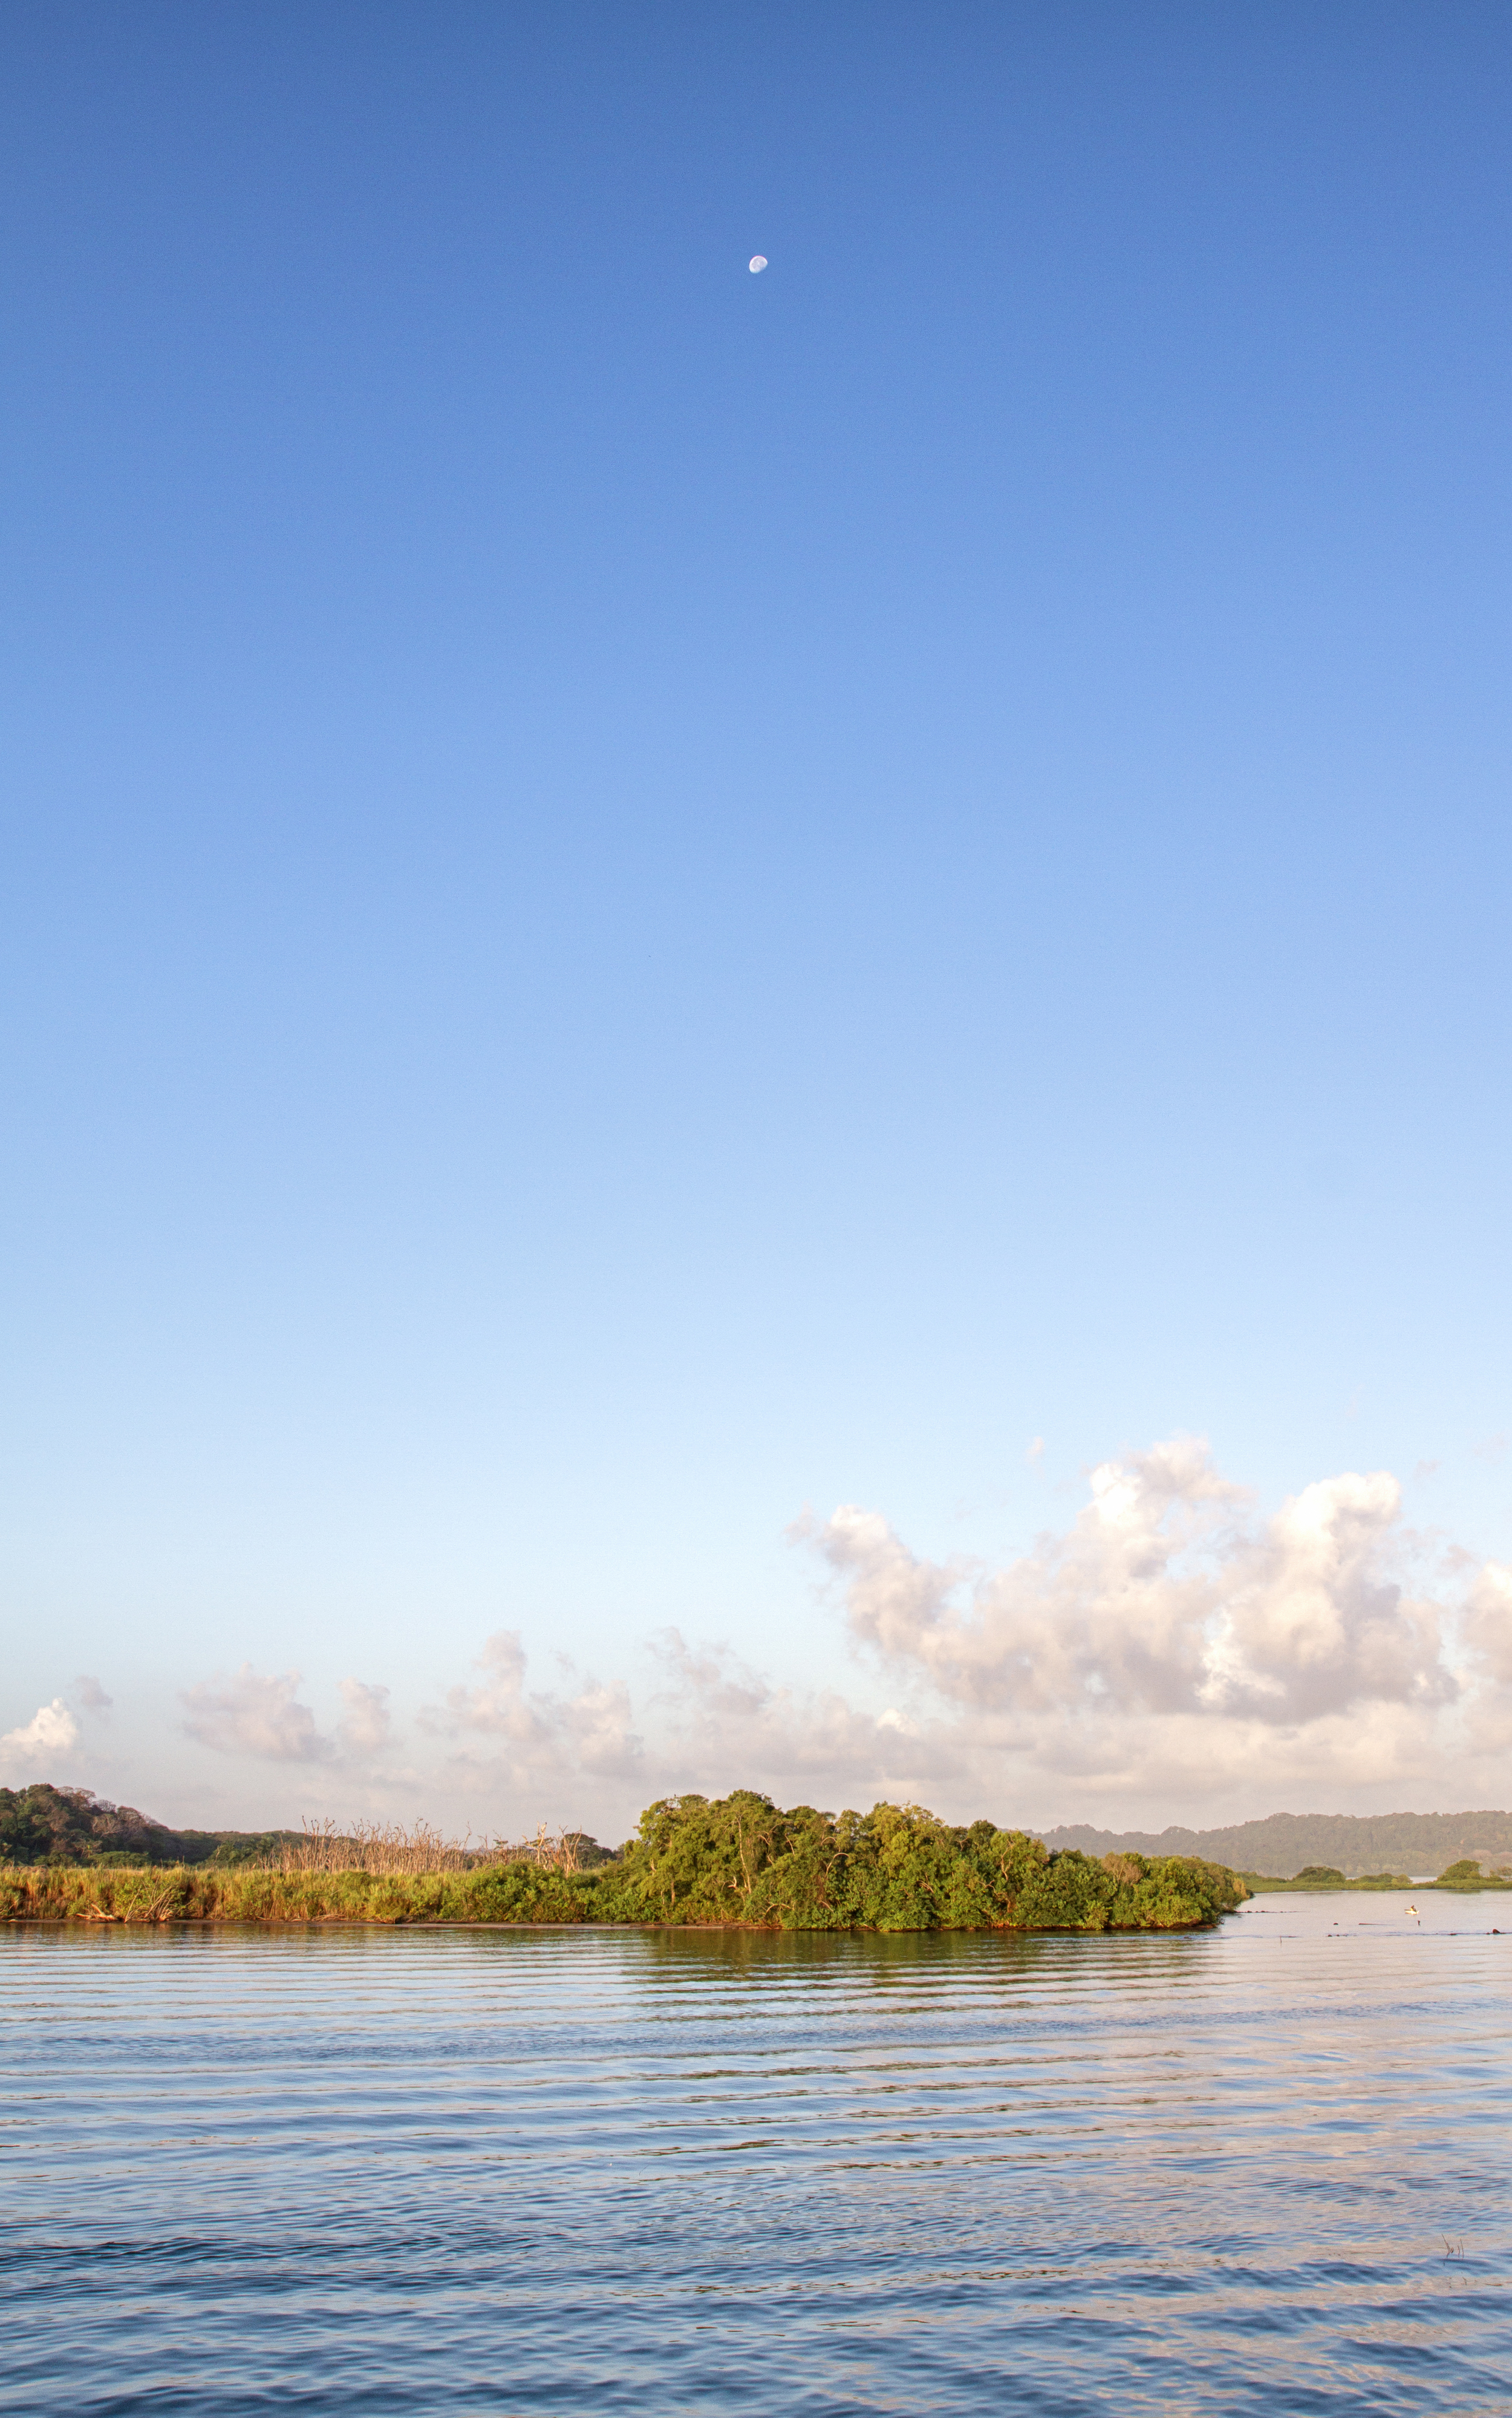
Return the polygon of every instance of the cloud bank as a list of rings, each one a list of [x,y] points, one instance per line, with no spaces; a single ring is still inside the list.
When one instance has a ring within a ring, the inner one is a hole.
[[[301,1675],[297,1670],[278,1675],[261,1675],[247,1661],[230,1677],[194,1687],[184,1692],[184,1728],[190,1738],[220,1752],[282,1763],[311,1764],[329,1760],[336,1752],[334,1741],[319,1733],[313,1712],[295,1697]]]
[[[390,1741],[389,1689],[348,1677],[338,1683],[345,1710],[333,1737],[319,1730],[313,1710],[297,1698],[302,1674],[297,1671],[266,1676],[245,1661],[235,1675],[192,1687],[182,1693],[184,1733],[198,1743],[221,1753],[275,1763],[310,1765],[361,1764],[382,1754]]]
[[[581,1674],[560,1659],[555,1686],[534,1683],[521,1632],[502,1628],[483,1641],[470,1672],[406,1722],[381,1684],[347,1677],[328,1729],[301,1697],[299,1674],[240,1670],[189,1688],[181,1700],[185,1732],[218,1755],[303,1771],[301,1812],[352,1805],[448,1808],[495,1833],[560,1821],[619,1837],[654,1796],[745,1783],[830,1806],[915,1795],[953,1816],[984,1813],[1037,1826],[1083,1817],[1118,1825],[1237,1819],[1286,1806],[1364,1811],[1500,1802],[1512,1798],[1512,1571],[1413,1532],[1389,1473],[1345,1473],[1315,1482],[1266,1515],[1194,1439],[1176,1438],[1096,1466],[1070,1523],[1000,1568],[918,1554],[878,1508],[848,1504],[791,1532],[813,1568],[818,1598],[853,1653],[856,1679],[844,1692],[757,1669],[729,1645],[667,1630],[647,1644],[638,1684]],[[73,1748],[79,1726],[61,1696],[2,1741],[11,1764],[37,1768]]]
[[[845,1587],[845,1615],[853,1638],[925,1682],[947,1703],[1060,1719],[1231,1715],[1289,1727],[1376,1703],[1443,1706],[1460,1694],[1460,1680],[1446,1661],[1443,1614],[1433,1599],[1406,1590],[1398,1574],[1411,1542],[1401,1535],[1399,1488],[1388,1475],[1343,1476],[1311,1485],[1267,1522],[1248,1522],[1245,1492],[1220,1477],[1202,1445],[1181,1440],[1093,1470],[1088,1504],[1065,1536],[1047,1538],[1004,1570],[971,1580],[961,1567],[918,1559],[878,1514],[849,1505],[810,1534]]]
[[[577,1681],[569,1692],[528,1690],[526,1683],[527,1655],[518,1631],[501,1629],[486,1641],[475,1667],[484,1675],[480,1685],[453,1687],[443,1706],[421,1713],[421,1724],[430,1734],[451,1741],[452,1765],[470,1769],[501,1768],[516,1786],[578,1774],[611,1780],[630,1780],[642,1770],[642,1741],[633,1727],[629,1691],[623,1684],[604,1685],[589,1678]]]
[[[1345,1474],[1311,1484],[1267,1519],[1256,1516],[1248,1492],[1222,1477],[1200,1441],[1179,1438],[1093,1469],[1085,1506],[1069,1527],[998,1571],[917,1556],[879,1513],[853,1505],[800,1530],[826,1563],[851,1641],[939,1712],[964,1770],[1040,1808],[1117,1804],[1168,1819],[1167,1808],[1262,1810],[1288,1791],[1335,1802],[1376,1784],[1462,1797],[1467,1786],[1512,1786],[1512,1579],[1488,1565],[1466,1592],[1453,1585],[1466,1557],[1428,1544],[1404,1525],[1399,1487],[1390,1474]]]

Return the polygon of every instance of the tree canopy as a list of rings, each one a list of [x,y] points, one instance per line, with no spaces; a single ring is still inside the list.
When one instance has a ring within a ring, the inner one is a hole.
[[[878,1803],[867,1813],[832,1814],[803,1805],[785,1810],[758,1791],[738,1790],[720,1799],[682,1794],[648,1807],[618,1866],[587,1878],[604,1918],[687,1924],[738,1923],[796,1930],[863,1929],[885,1932],[987,1929],[1181,1928],[1211,1921],[1240,1904],[1246,1891],[1229,1871],[1194,1859],[1114,1856],[1098,1862],[1075,1850],[1053,1854],[1036,1838],[985,1821],[951,1827],[921,1806]]]
[[[45,1863],[79,1865],[228,1862],[250,1858],[283,1835],[174,1829],[128,1806],[118,1806],[82,1788],[61,1788],[38,1781],[19,1790],[0,1787],[0,1864],[22,1867]]]
[[[779,1807],[766,1794],[740,1788],[720,1798],[686,1794],[659,1799],[643,1813],[635,1834],[612,1859],[573,1833],[574,1859],[546,1861],[522,1853],[454,1876],[372,1884],[397,1892],[389,1918],[750,1926],[798,1931],[1157,1930],[1195,1927],[1234,1908],[1248,1892],[1229,1870],[1196,1858],[1051,1851],[1039,1838],[984,1820],[952,1827],[921,1806],[877,1803],[868,1814]],[[171,1865],[225,1872],[247,1864],[250,1850],[276,1844],[282,1834],[179,1833],[81,1791],[37,1784],[19,1792],[0,1791],[0,1859],[13,1866]],[[177,1910],[210,1913],[222,1900],[197,1879]],[[343,1875],[334,1870],[310,1881],[329,1890]]]

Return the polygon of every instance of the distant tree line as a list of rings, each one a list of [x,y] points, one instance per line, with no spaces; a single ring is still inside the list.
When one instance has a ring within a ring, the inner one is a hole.
[[[1512,1871],[1501,1866],[1488,1872],[1476,1857],[1453,1860],[1434,1880],[1426,1882],[1398,1872],[1350,1876],[1337,1867],[1310,1865],[1292,1875],[1268,1875],[1245,1871],[1240,1875],[1252,1892],[1355,1891],[1410,1890],[1423,1888],[1471,1890],[1512,1888]]]
[[[0,1863],[22,1867],[40,1864],[127,1866],[212,1863],[222,1868],[255,1859],[296,1833],[176,1830],[128,1806],[117,1806],[81,1788],[59,1788],[39,1781],[19,1790],[0,1787]]]
[[[1298,1877],[1306,1867],[1336,1869],[1349,1878],[1384,1873],[1440,1872],[1450,1860],[1512,1861],[1512,1812],[1485,1810],[1454,1814],[1396,1814],[1369,1816],[1281,1814],[1219,1829],[1198,1830],[1173,1826],[1158,1833],[1140,1831],[1114,1832],[1082,1825],[1063,1826],[1043,1834],[1052,1849],[1077,1847],[1089,1855],[1138,1852],[1154,1856],[1191,1855],[1223,1863],[1242,1873]]]

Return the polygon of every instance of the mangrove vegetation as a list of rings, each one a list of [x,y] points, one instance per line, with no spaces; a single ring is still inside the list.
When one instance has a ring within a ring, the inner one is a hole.
[[[689,1794],[659,1800],[643,1814],[635,1835],[616,1854],[573,1832],[505,1852],[441,1851],[433,1869],[344,1868],[339,1835],[320,1832],[318,1856],[297,1841],[255,1862],[204,1860],[136,1865],[55,1859],[0,1871],[0,1919],[115,1922],[182,1921],[657,1924],[815,1931],[1172,1931],[1210,1924],[1249,1894],[1233,1872],[1198,1858],[1049,1851],[1040,1839],[985,1821],[952,1827],[921,1807],[877,1804],[868,1814],[779,1808],[767,1795],[740,1789],[720,1799]]]

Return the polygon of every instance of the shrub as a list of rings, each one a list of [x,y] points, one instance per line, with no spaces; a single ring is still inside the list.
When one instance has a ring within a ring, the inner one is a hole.
[[[1483,1877],[1479,1861],[1474,1858],[1465,1858],[1453,1862],[1440,1875],[1438,1885],[1455,1888],[1472,1887],[1479,1885]]]

